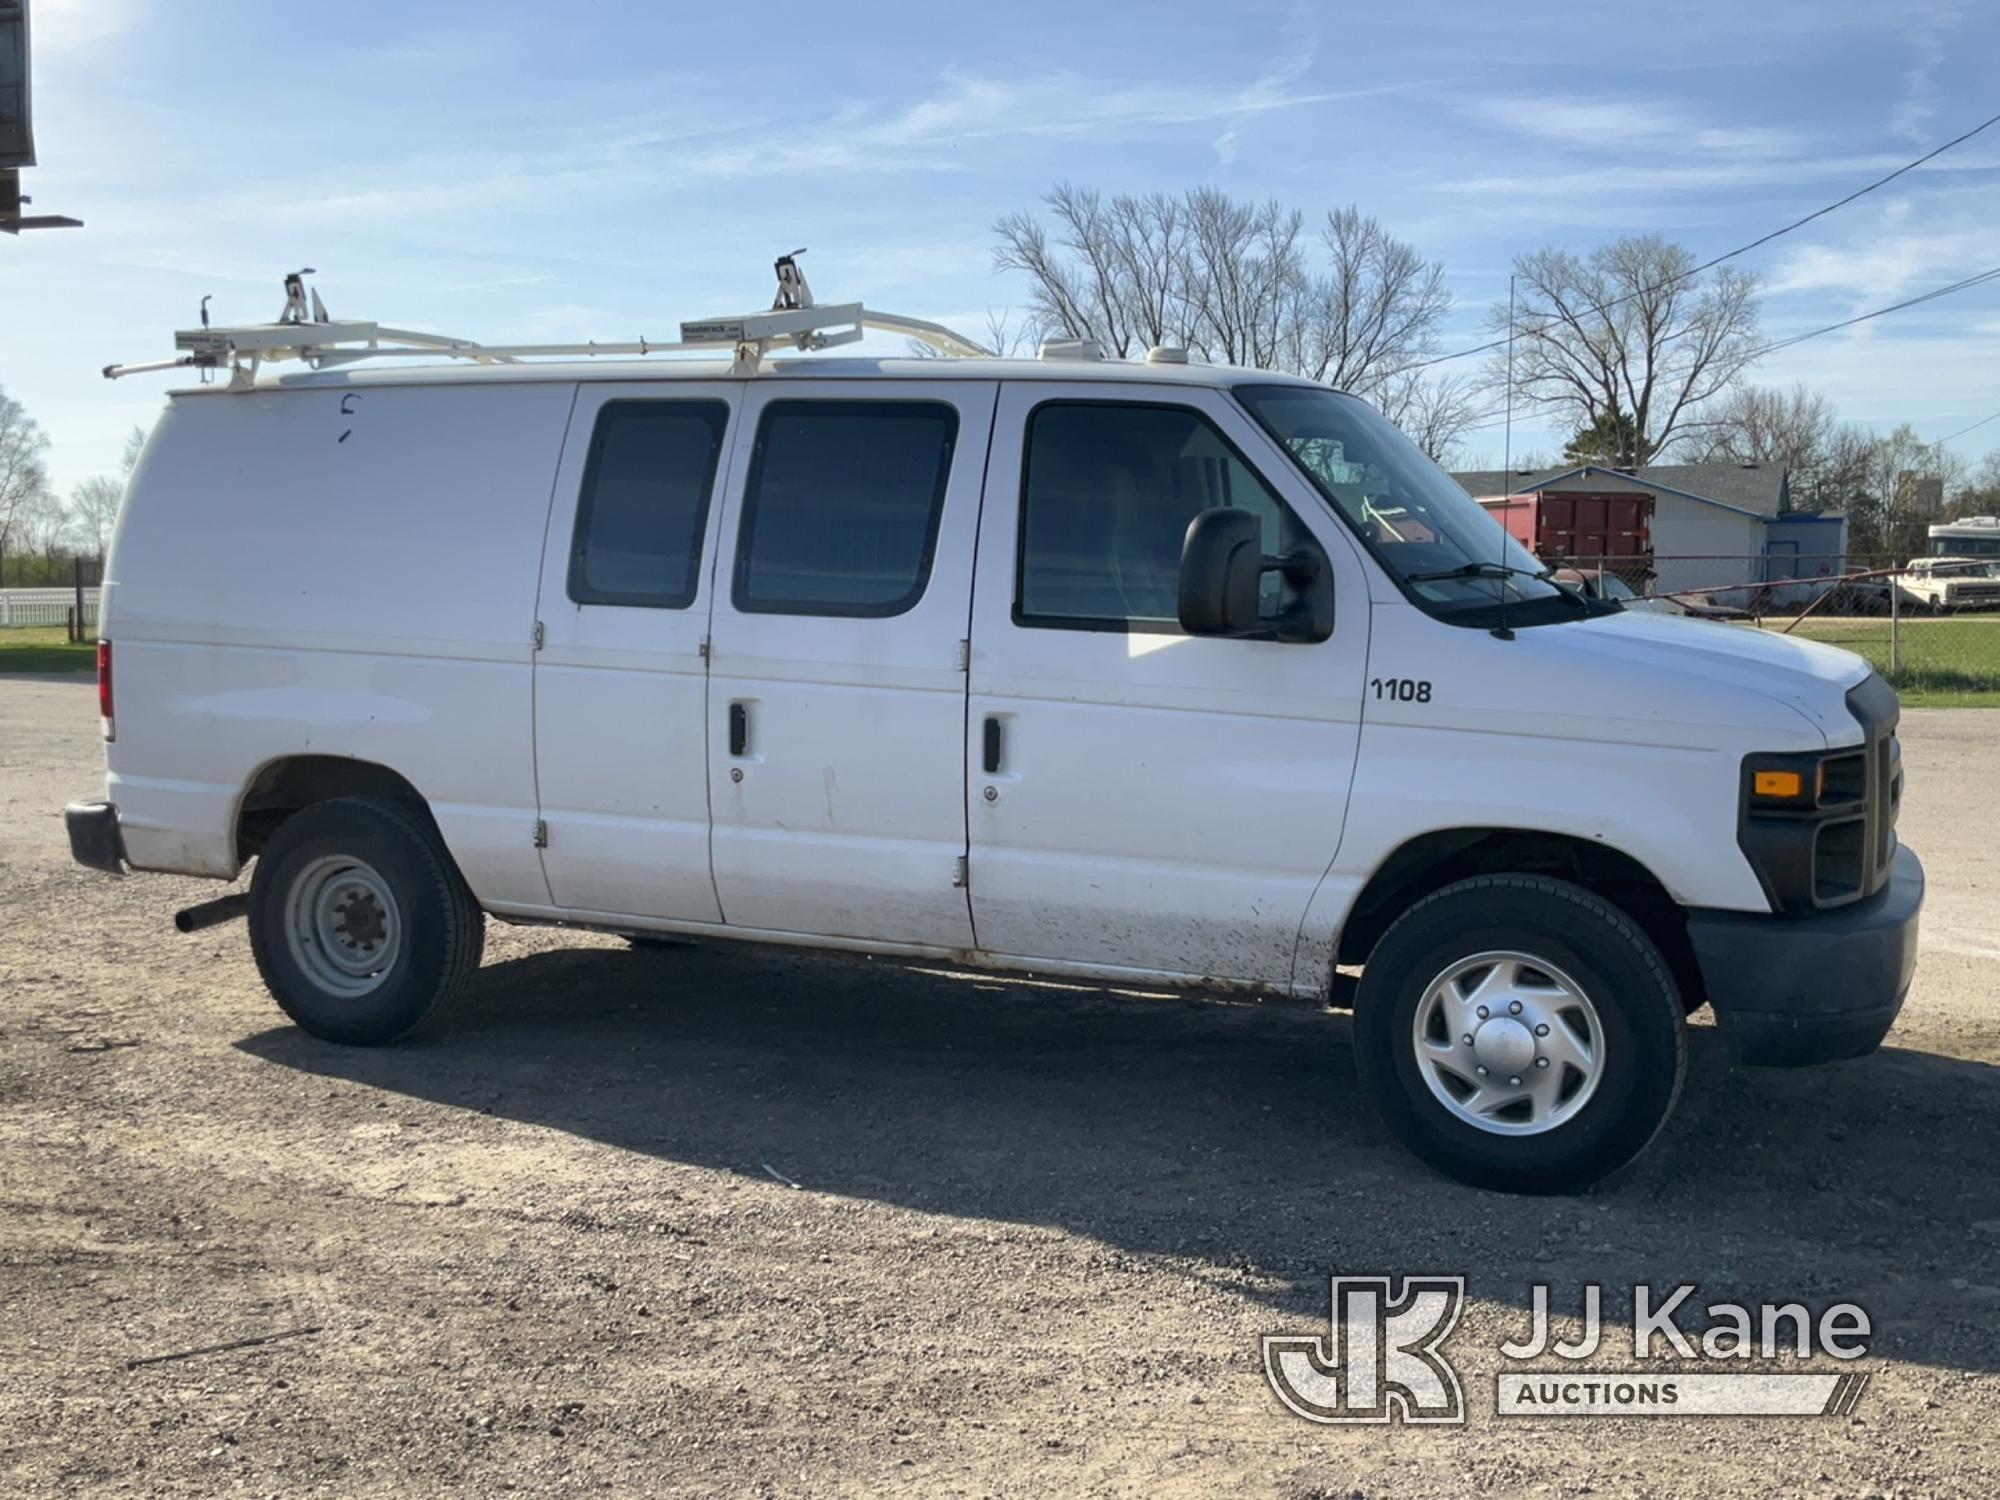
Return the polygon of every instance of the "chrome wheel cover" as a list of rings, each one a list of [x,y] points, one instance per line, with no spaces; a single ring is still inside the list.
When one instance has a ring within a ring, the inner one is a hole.
[[[1413,1044],[1416,1063],[1432,1095],[1456,1118],[1482,1131],[1502,1136],[1533,1136],[1556,1129],[1576,1116],[1589,1102],[1602,1075],[1605,1047],[1602,1023],[1593,1001],[1573,978],[1549,960],[1518,951],[1487,951],[1458,960],[1426,985],[1413,1016]]]

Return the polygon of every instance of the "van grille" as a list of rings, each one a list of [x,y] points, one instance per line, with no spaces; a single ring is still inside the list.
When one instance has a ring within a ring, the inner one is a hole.
[[[1901,709],[1896,694],[1878,674],[1872,674],[1846,694],[1847,707],[1863,730],[1861,778],[1867,790],[1858,829],[1851,834],[1822,841],[1815,854],[1815,885],[1833,895],[1833,902],[1864,897],[1882,888],[1889,879],[1897,846],[1896,831],[1903,785],[1900,745],[1896,732]]]

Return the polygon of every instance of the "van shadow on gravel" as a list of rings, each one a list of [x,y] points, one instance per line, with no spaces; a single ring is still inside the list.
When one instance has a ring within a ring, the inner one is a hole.
[[[2000,1370],[1991,1322],[2000,1305],[2000,1068],[1893,1047],[1855,1063],[1790,1072],[1733,1068],[1712,1029],[1695,1029],[1688,1083],[1675,1119],[1635,1169],[1594,1193],[1574,1199],[1524,1199],[1467,1189],[1437,1177],[1398,1149],[1357,1089],[1345,1017],[1302,1004],[1264,1004],[1224,997],[1148,997],[1084,984],[951,974],[942,966],[719,944],[659,951],[556,950],[492,964],[442,1029],[418,1042],[376,1051],[329,1046],[284,1026],[242,1040],[242,1050],[282,1066],[572,1133],[628,1151],[767,1181],[766,1161],[808,1188],[939,1214],[1058,1227],[1133,1253],[1181,1259],[1186,1274],[1260,1272],[1282,1325],[1324,1323],[1329,1273],[1464,1273],[1471,1295],[1526,1308],[1531,1282],[1547,1282],[1558,1314],[1574,1312],[1586,1281],[1605,1285],[1608,1353],[1636,1282],[1700,1284],[1681,1323],[1698,1331],[1706,1301],[1859,1301],[1875,1320],[1873,1354],[1958,1370]]]

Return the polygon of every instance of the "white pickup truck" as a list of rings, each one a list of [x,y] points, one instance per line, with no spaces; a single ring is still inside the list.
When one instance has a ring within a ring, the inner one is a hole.
[[[1938,613],[1963,609],[2000,608],[2000,564],[1969,557],[1925,557],[1912,560],[1904,571],[1894,574],[1890,580],[1906,607],[1919,607]]]
[[[1742,1059],[1783,1065],[1855,1057],[1879,1045],[1911,983],[1923,872],[1894,834],[1901,788],[1896,696],[1858,657],[1807,641],[1633,612],[1567,590],[1365,402],[1301,380],[1192,363],[1175,349],[1120,363],[1068,345],[1039,360],[779,358],[750,320],[699,325],[702,339],[740,337],[734,358],[540,363],[499,350],[475,365],[353,368],[328,355],[344,330],[310,322],[288,335],[317,369],[274,378],[277,338],[183,336],[233,378],[172,396],[134,472],[107,568],[100,670],[107,795],[67,810],[74,855],[89,866],[233,878],[255,861],[249,893],[182,913],[184,927],[247,913],[254,957],[284,1012],[319,1038],[389,1043],[475,988],[484,918],[935,957],[1000,969],[1253,991],[1351,1004],[1358,1072],[1402,1141],[1465,1181],[1523,1191],[1574,1190],[1628,1163],[1663,1127],[1683,1081],[1687,1014],[1707,1003]]]

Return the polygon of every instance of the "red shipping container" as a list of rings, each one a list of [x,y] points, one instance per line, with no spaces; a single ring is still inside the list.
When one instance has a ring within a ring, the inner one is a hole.
[[[1641,591],[1651,571],[1652,549],[1650,527],[1656,497],[1649,493],[1542,491],[1480,501],[1511,533],[1545,563],[1593,568],[1604,566]]]

